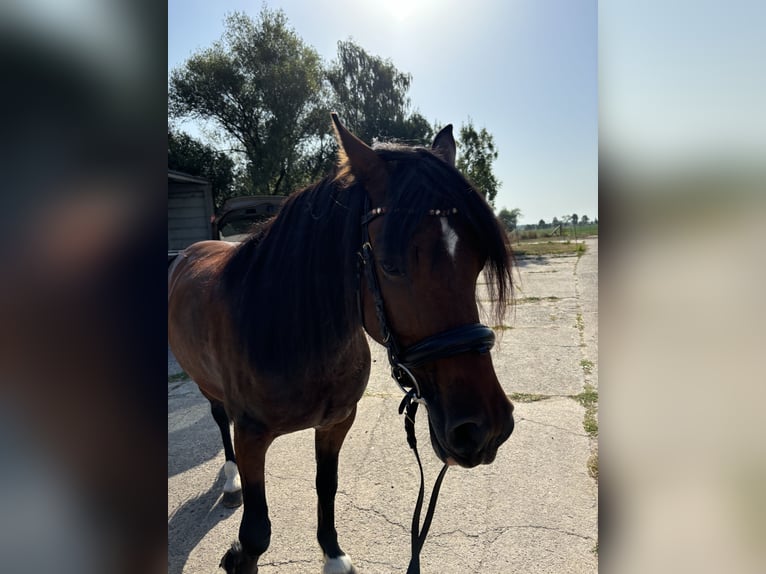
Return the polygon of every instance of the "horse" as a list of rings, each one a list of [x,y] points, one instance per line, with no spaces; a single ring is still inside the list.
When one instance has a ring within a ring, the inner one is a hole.
[[[169,269],[168,340],[176,359],[208,399],[224,440],[225,504],[244,504],[237,540],[225,552],[219,566],[228,574],[256,574],[259,557],[269,548],[271,531],[264,485],[265,454],[275,437],[305,429],[315,428],[317,536],[324,557],[323,574],[351,574],[357,570],[339,544],[334,522],[339,453],[367,384],[371,361],[366,335],[387,348],[393,376],[413,402],[426,404],[431,445],[441,462],[468,468],[491,463],[514,429],[513,406],[497,379],[489,353],[495,334],[480,322],[475,288],[481,271],[485,274],[496,314],[500,317],[512,299],[511,254],[506,235],[485,199],[455,167],[456,147],[451,124],[439,131],[429,148],[391,143],[366,144],[349,131],[333,112],[331,116],[338,147],[338,163],[324,179],[289,196],[274,219],[240,244],[212,241],[198,242],[183,251]],[[229,432],[230,420],[235,431],[233,448]]]

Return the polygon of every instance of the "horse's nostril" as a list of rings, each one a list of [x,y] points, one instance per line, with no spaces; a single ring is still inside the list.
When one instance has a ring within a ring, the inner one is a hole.
[[[482,447],[485,440],[485,434],[478,424],[471,422],[467,422],[455,426],[450,432],[450,440],[452,447],[464,453],[470,453],[474,452]]]

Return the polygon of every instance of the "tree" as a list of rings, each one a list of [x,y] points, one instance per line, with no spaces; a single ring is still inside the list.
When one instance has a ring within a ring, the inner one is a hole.
[[[268,194],[286,193],[307,180],[306,166],[300,164],[308,148],[322,146],[322,133],[329,138],[328,115],[321,60],[317,52],[305,43],[289,26],[283,11],[273,11],[264,6],[255,22],[243,13],[234,13],[226,17],[223,38],[211,47],[191,56],[182,67],[172,71],[169,88],[169,113],[171,117],[209,120],[223,130],[235,146],[234,150],[243,154],[253,192]],[[318,117],[323,117],[323,128],[319,128]]]
[[[579,219],[578,214],[574,213],[571,217],[572,223],[575,227],[578,223]]]
[[[588,225],[590,222],[589,218],[587,215],[583,215],[581,219],[580,220],[580,224],[583,225]]]
[[[516,228],[518,223],[518,219],[521,215],[521,211],[519,208],[515,208],[509,211],[505,207],[498,213],[498,218],[504,226],[508,232],[514,231]]]
[[[410,74],[400,72],[390,60],[371,55],[352,41],[338,41],[338,57],[327,70],[326,75],[333,92],[333,104],[347,128],[364,141],[370,143],[375,138],[386,140],[400,140],[408,143],[426,145],[434,134],[431,125],[417,112],[409,113],[410,100],[407,94],[412,81]]]
[[[492,136],[484,127],[478,132],[469,117],[468,123],[461,126],[459,138],[459,152],[456,164],[457,168],[474,184],[490,205],[494,207],[494,201],[501,183],[495,176],[492,169],[492,165],[499,155]]]
[[[546,223],[545,223],[544,219],[540,219],[538,223],[538,228],[542,229],[546,227]]]
[[[196,140],[184,132],[176,132],[168,128],[168,168],[204,178],[210,181],[215,202],[218,207],[232,194],[232,185],[234,181],[234,162],[228,155]]]

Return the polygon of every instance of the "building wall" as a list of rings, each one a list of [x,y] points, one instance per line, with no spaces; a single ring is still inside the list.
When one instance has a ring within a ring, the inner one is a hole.
[[[213,238],[213,230],[211,221],[213,214],[212,192],[209,184],[185,183],[168,181],[168,251],[181,250],[195,242]]]

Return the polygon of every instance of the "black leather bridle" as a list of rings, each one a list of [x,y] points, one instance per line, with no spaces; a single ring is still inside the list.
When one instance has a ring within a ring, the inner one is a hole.
[[[388,212],[385,207],[370,209],[369,198],[365,198],[365,213],[362,218],[362,246],[359,253],[359,262],[373,299],[383,342],[386,347],[392,376],[405,395],[399,407],[399,414],[405,413],[405,427],[408,443],[414,453],[419,466],[421,481],[419,494],[413,516],[411,533],[412,555],[407,574],[418,574],[420,570],[419,555],[429,530],[440,488],[448,466],[444,465],[435,483],[422,529],[419,530],[420,516],[424,495],[424,479],[421,461],[418,453],[414,425],[415,416],[419,403],[427,404],[419,384],[412,370],[427,363],[448,357],[471,352],[488,353],[494,345],[496,335],[488,326],[478,323],[465,324],[430,336],[408,347],[402,348],[389,327],[375,264],[375,258],[369,234],[369,223]],[[456,208],[446,210],[431,209],[426,214],[441,217],[458,213]],[[358,288],[358,302],[360,317],[364,321],[361,299],[361,276]]]

